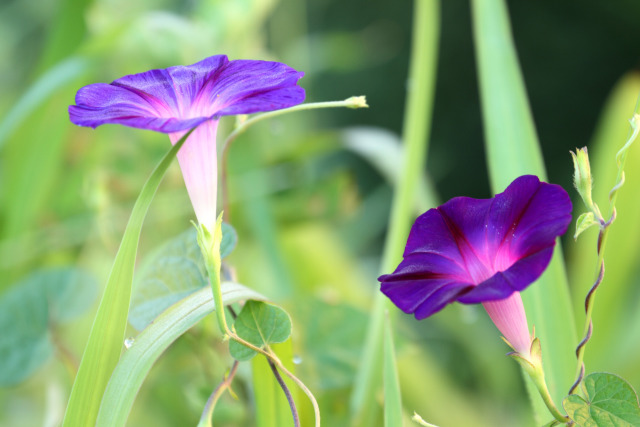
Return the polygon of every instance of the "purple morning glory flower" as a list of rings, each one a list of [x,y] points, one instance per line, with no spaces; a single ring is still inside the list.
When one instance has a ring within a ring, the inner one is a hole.
[[[167,133],[173,145],[191,128],[198,126],[185,143],[177,155],[189,195],[199,222],[213,231],[216,218],[217,172],[216,149],[216,134],[219,117],[225,115],[247,114],[287,108],[303,102],[306,91],[296,84],[303,74],[282,63],[256,60],[239,60],[229,61],[225,55],[216,55],[189,66],[177,66],[121,77],[110,84],[98,83],[83,87],[76,94],[76,104],[69,107],[70,120],[77,125],[94,127],[110,123]]]
[[[465,197],[457,197],[434,209],[430,209],[416,220],[411,230],[405,250],[403,260],[393,273],[380,276],[381,291],[404,312],[414,314],[417,320],[423,319],[441,310],[448,304],[456,301],[467,304],[482,303],[499,330],[518,353],[528,355],[531,341],[520,293],[540,276],[550,262],[557,237],[565,233],[570,222],[572,206],[568,194],[560,186],[541,182],[536,176],[526,175],[515,179],[505,191],[490,199],[476,199]]]

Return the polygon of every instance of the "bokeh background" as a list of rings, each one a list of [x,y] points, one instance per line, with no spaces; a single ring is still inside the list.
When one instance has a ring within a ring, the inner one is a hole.
[[[370,108],[366,110],[328,110],[298,113],[259,124],[236,141],[229,155],[230,218],[240,240],[230,259],[241,283],[259,290],[290,311],[294,322],[294,352],[297,372],[319,398],[326,426],[349,425],[348,399],[360,357],[383,246],[398,159],[407,83],[413,4],[407,1],[321,0],[1,0],[0,5],[0,343],[0,426],[58,425],[99,298],[134,200],[147,176],[169,147],[166,135],[109,125],[95,130],[77,128],[68,121],[67,108],[79,87],[94,82],[109,82],[125,74],[193,62],[214,54],[281,61],[307,73],[301,82],[311,103],[366,94]],[[515,40],[550,179],[572,193],[570,149],[588,144],[594,168],[596,201],[604,206],[615,177],[615,152],[624,142],[640,88],[639,3],[632,0],[613,2],[543,2],[508,2]],[[443,426],[521,425],[531,415],[520,372],[504,355],[507,350],[480,307],[455,306],[420,324],[404,314],[396,324],[398,360],[405,408]],[[434,110],[426,175],[439,202],[458,195],[491,197],[485,162],[469,1],[449,0],[441,4],[441,30]],[[627,183],[619,197],[619,217],[609,240],[606,280],[596,303],[594,340],[587,351],[587,368],[616,372],[640,387],[640,282],[638,278],[640,149],[634,147],[627,166]],[[217,339],[210,319],[183,337],[163,356],[144,385],[130,418],[130,425],[195,425],[209,393],[230,365],[223,346],[209,344]],[[194,216],[176,163],[166,176],[145,223],[138,257],[142,261],[158,246],[189,228]],[[581,302],[595,271],[595,231],[576,242],[568,238],[564,243],[578,326],[582,324]],[[251,368],[243,367],[236,384],[239,401],[225,396],[215,413],[219,426],[255,425],[251,394]],[[224,119],[220,135],[232,129],[233,119]]]

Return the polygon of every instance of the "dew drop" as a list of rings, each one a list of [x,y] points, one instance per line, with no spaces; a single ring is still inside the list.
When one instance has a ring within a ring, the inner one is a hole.
[[[299,365],[303,362],[303,358],[302,357],[298,355],[294,355],[293,358],[293,363],[297,365]]]
[[[135,340],[133,337],[129,337],[124,340],[124,345],[126,349],[128,349],[134,344]]]

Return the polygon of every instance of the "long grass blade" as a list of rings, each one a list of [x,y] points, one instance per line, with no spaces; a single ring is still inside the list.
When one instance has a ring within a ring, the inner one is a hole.
[[[118,362],[122,350],[131,294],[134,267],[140,233],[145,215],[163,177],[176,154],[192,131],[190,131],[169,150],[146,182],[135,204],[107,282],[106,288],[96,315],[72,390],[63,423],[63,427],[91,426],[95,424],[103,394],[113,370]]]
[[[477,63],[484,124],[486,150],[491,184],[494,192],[502,192],[514,178],[524,174],[534,174],[545,180],[546,174],[542,156],[511,33],[505,0],[472,0],[472,7]],[[576,332],[565,271],[561,255],[561,248],[557,246],[554,258],[543,276],[522,294],[530,324],[535,325],[536,335],[541,338],[545,371],[550,392],[558,404],[570,385],[575,363],[573,353],[576,342]]]
[[[403,161],[401,167],[402,173],[395,191],[388,233],[380,271],[387,272],[392,271],[400,261],[411,224],[415,218],[413,214],[418,183],[425,164],[434,94],[440,19],[439,4],[438,0],[415,0],[411,59],[403,137],[405,148]],[[377,293],[375,300],[362,359],[351,396],[350,407],[354,425],[361,426],[373,425],[379,411],[375,395],[381,383],[382,361],[383,320],[386,301],[382,293]]]
[[[139,390],[150,370],[159,357],[174,341],[208,314],[215,310],[212,294],[210,286],[206,286],[174,304],[159,316],[144,330],[136,337],[131,347],[126,350],[114,370],[103,397],[96,425],[107,427],[124,426]],[[263,300],[267,298],[256,292],[236,283],[224,282],[221,285],[224,304],[227,305],[242,300],[250,299]]]

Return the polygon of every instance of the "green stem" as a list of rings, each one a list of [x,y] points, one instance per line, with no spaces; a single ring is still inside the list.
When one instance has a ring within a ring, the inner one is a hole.
[[[560,412],[556,406],[549,392],[548,388],[544,379],[544,374],[541,379],[532,378],[538,390],[540,395],[549,411],[554,418],[561,423],[565,423],[569,421],[568,417]]]
[[[626,161],[628,150],[630,146],[638,136],[640,132],[640,114],[634,114],[633,118],[630,121],[632,129],[631,135],[626,142],[624,146],[620,149],[616,155],[616,160],[618,164],[618,171],[616,179],[616,184],[611,191],[609,196],[610,202],[610,211],[612,216],[615,208],[615,204],[617,197],[618,190],[624,183],[624,168]]]
[[[268,360],[272,361],[279,369],[300,387],[310,400],[314,409],[315,421],[315,426],[320,427],[320,410],[317,401],[311,392],[301,380],[300,380],[288,370],[275,354],[274,354],[267,348],[267,350],[260,348],[241,338],[231,330],[227,330],[226,334],[231,339],[251,349],[256,352],[266,356]]]
[[[230,388],[238,367],[239,363],[236,359],[229,373],[211,394],[206,404],[197,427],[212,427],[213,425],[211,419],[217,402],[224,392],[226,390]]]
[[[213,235],[202,225],[198,226],[198,242],[205,260],[206,269],[208,273],[212,288],[213,299],[219,327],[225,339],[231,339],[267,357],[269,361],[273,362],[280,370],[298,385],[309,398],[313,406],[315,415],[315,423],[316,427],[320,427],[320,413],[318,404],[315,398],[309,389],[296,377],[289,371],[285,367],[278,357],[269,350],[260,348],[241,338],[232,330],[228,326],[224,312],[224,302],[222,296],[220,278],[220,268],[221,264],[220,251],[220,243],[222,239],[222,231],[221,227],[223,214],[221,212],[216,223],[216,229]]]
[[[274,363],[270,359],[266,359],[271,369],[273,374],[284,393],[290,408],[292,415],[294,423],[294,427],[300,427],[300,422],[298,412],[292,395],[289,389],[283,379]]]
[[[624,169],[629,148],[640,133],[640,115],[635,113],[630,121],[632,129],[629,137],[623,146],[616,155],[616,159],[618,167],[616,182],[609,194],[609,207],[610,217],[606,222],[602,217],[599,210],[595,204],[592,210],[596,218],[600,220],[600,230],[597,249],[598,256],[597,263],[598,268],[596,281],[587,295],[585,302],[585,320],[583,330],[583,339],[579,344],[576,350],[577,361],[576,372],[576,379],[569,392],[570,395],[576,390],[578,386],[582,381],[585,371],[584,360],[584,356],[586,345],[590,338],[592,333],[592,316],[594,305],[594,300],[597,289],[604,277],[604,255],[609,227],[615,219],[616,215],[615,203],[616,203],[618,191],[623,185],[625,180]]]
[[[223,151],[226,151],[232,142],[249,127],[257,122],[275,117],[293,112],[316,109],[345,107],[350,108],[368,108],[365,96],[355,96],[341,101],[332,101],[312,103],[300,104],[296,106],[288,108],[265,113],[254,116],[240,123],[232,133],[228,136],[223,144]]]
[[[425,166],[432,108],[433,104],[439,32],[439,2],[435,0],[415,0],[412,47],[403,135],[404,144],[403,161],[398,167],[401,173],[395,189],[388,232],[381,265],[381,272],[388,272],[394,269],[400,261],[412,221],[418,183]],[[384,310],[387,304],[385,297],[378,291],[375,298],[365,345],[350,402],[350,409],[356,425],[371,425],[375,416],[375,394],[380,382]]]
[[[358,108],[368,108],[365,96],[355,96],[341,101],[332,101],[302,104],[290,108],[259,114],[238,124],[234,131],[229,134],[222,146],[221,181],[223,204],[223,209],[226,213],[225,220],[229,221],[228,217],[230,210],[228,192],[228,178],[227,167],[228,163],[227,158],[230,145],[235,139],[252,125],[260,121],[268,119],[288,113],[315,109],[344,107],[353,109]]]
[[[546,381],[542,361],[542,355],[541,346],[539,338],[534,338],[531,345],[530,355],[524,356],[516,352],[509,354],[513,359],[520,364],[524,371],[528,374],[539,393],[544,403],[548,410],[555,419],[563,424],[570,421],[568,417],[560,412],[556,406],[551,396]]]

